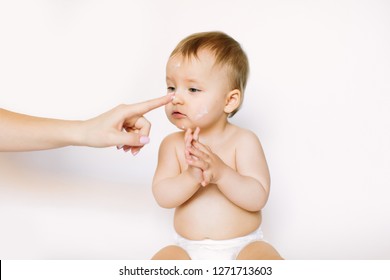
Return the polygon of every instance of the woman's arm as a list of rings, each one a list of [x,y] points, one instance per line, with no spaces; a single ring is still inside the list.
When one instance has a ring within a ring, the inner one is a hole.
[[[25,151],[49,149],[62,147],[71,145],[96,147],[123,146],[135,153],[145,144],[149,142],[148,137],[151,125],[143,116],[147,112],[164,105],[172,100],[173,95],[168,95],[136,104],[120,105],[94,118],[84,121],[73,121],[36,117],[17,113],[5,110],[0,108],[0,151]],[[123,128],[130,133],[123,133]]]
[[[0,151],[25,151],[49,149],[61,147],[69,145],[76,145],[82,142],[83,133],[81,121],[72,121],[35,117],[27,115],[16,113],[2,109],[0,109]]]

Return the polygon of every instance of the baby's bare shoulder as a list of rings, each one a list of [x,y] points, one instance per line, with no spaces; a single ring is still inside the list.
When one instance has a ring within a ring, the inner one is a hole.
[[[234,139],[234,141],[247,143],[250,142],[259,142],[259,139],[257,135],[252,131],[248,129],[240,127],[233,125],[235,126],[232,126],[231,134]]]
[[[181,131],[177,132],[175,132],[168,135],[164,138],[161,144],[162,145],[175,145],[184,141],[184,133]]]

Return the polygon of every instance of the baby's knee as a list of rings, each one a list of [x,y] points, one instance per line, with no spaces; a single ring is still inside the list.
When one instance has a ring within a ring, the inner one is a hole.
[[[248,260],[261,260],[259,259],[268,260],[281,260],[283,259],[280,255],[275,248],[268,243],[263,241],[256,241],[249,244],[243,248],[240,252],[237,257],[237,259]]]
[[[190,258],[188,254],[185,250],[178,246],[174,245],[170,245],[168,246],[163,248],[155,254],[152,258],[152,260],[189,260]]]

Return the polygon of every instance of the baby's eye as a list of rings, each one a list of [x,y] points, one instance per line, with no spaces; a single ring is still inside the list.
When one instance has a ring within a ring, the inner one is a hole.
[[[201,90],[194,88],[189,88],[189,91],[192,93],[196,93],[201,91]]]
[[[168,94],[169,93],[176,91],[175,90],[175,88],[170,86],[171,87],[167,87]]]

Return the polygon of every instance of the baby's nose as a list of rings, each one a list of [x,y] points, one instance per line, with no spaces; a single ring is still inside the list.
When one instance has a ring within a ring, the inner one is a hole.
[[[183,103],[183,95],[180,91],[176,91],[173,100],[172,98],[172,103],[174,104]]]

